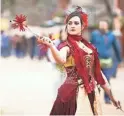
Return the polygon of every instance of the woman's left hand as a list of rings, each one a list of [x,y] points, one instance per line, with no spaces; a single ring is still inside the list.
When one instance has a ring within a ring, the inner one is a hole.
[[[114,101],[112,101],[114,106],[118,109],[119,109],[123,108],[121,106],[120,101],[112,100]]]

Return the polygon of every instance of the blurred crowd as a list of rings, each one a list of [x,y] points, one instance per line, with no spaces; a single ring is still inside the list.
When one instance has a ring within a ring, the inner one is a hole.
[[[4,31],[1,31],[1,56],[5,58],[10,56],[13,55],[14,55],[18,58],[22,58],[28,55],[30,55],[31,58],[37,54],[38,56],[38,51],[36,54],[36,50],[37,52],[38,50],[36,43],[36,38],[34,37],[32,37],[28,39],[24,36],[14,35],[15,36],[10,36],[6,35]]]
[[[26,37],[25,35],[20,35],[17,33],[13,35],[8,35],[6,32],[6,31],[1,30],[1,57],[2,57],[6,58],[14,55],[15,56],[18,58],[22,58],[28,56],[32,59],[35,57],[39,59],[43,59],[42,58],[47,56],[47,53],[48,49],[42,49],[43,47],[37,45],[37,41],[35,36]],[[123,60],[124,58],[124,26],[122,26],[121,31],[120,29],[121,35],[120,33],[115,31],[115,33],[113,30],[113,34],[115,35],[121,54]],[[59,43],[60,43],[66,39],[66,34],[64,29],[58,29],[60,30],[56,32],[57,37],[54,37],[55,34],[50,33],[50,34],[46,35],[48,36],[52,39],[53,39],[54,42],[56,46],[57,47]],[[88,32],[88,40],[90,40],[92,35],[92,32],[96,30],[97,29],[89,29]],[[85,36],[85,31],[84,34]],[[43,33],[42,35],[44,35]]]
[[[28,56],[32,59],[34,58],[38,58],[39,60],[45,57],[49,60],[48,56],[49,56],[48,52],[49,50],[44,45],[40,45],[40,47],[37,43],[37,39],[35,35],[33,35],[29,37],[28,37],[24,35],[20,35],[17,33],[13,35],[8,35],[5,31],[1,31],[1,57],[6,58],[12,56],[14,56],[18,58],[23,58],[27,56]],[[46,36],[48,36],[53,40],[56,46],[56,48],[61,41],[62,41],[61,36],[63,36],[62,30],[60,30],[57,34],[56,32],[57,37],[53,37],[56,35],[51,33]],[[43,33],[42,37],[44,35]]]

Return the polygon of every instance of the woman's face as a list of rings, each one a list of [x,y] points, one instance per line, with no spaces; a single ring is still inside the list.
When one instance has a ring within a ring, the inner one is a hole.
[[[72,17],[68,22],[67,25],[67,32],[72,35],[81,35],[81,31],[82,25],[79,17],[77,16]]]

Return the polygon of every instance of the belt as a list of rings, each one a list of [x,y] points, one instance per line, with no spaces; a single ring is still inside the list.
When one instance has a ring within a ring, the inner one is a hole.
[[[78,82],[79,87],[80,85],[84,84],[83,80],[80,78],[77,80]]]

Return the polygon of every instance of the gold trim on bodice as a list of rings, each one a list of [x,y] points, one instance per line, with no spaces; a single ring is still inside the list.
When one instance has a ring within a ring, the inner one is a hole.
[[[83,63],[84,62],[86,67],[89,69],[90,67],[90,70],[93,66],[94,59],[93,55],[87,54],[89,55],[85,55],[83,59],[84,59]],[[66,63],[63,65],[66,67],[75,66],[75,64],[74,59],[72,55],[70,55],[67,59]]]
[[[66,63],[63,65],[66,67],[75,66],[75,64],[74,59],[72,55],[70,55],[67,59]]]

